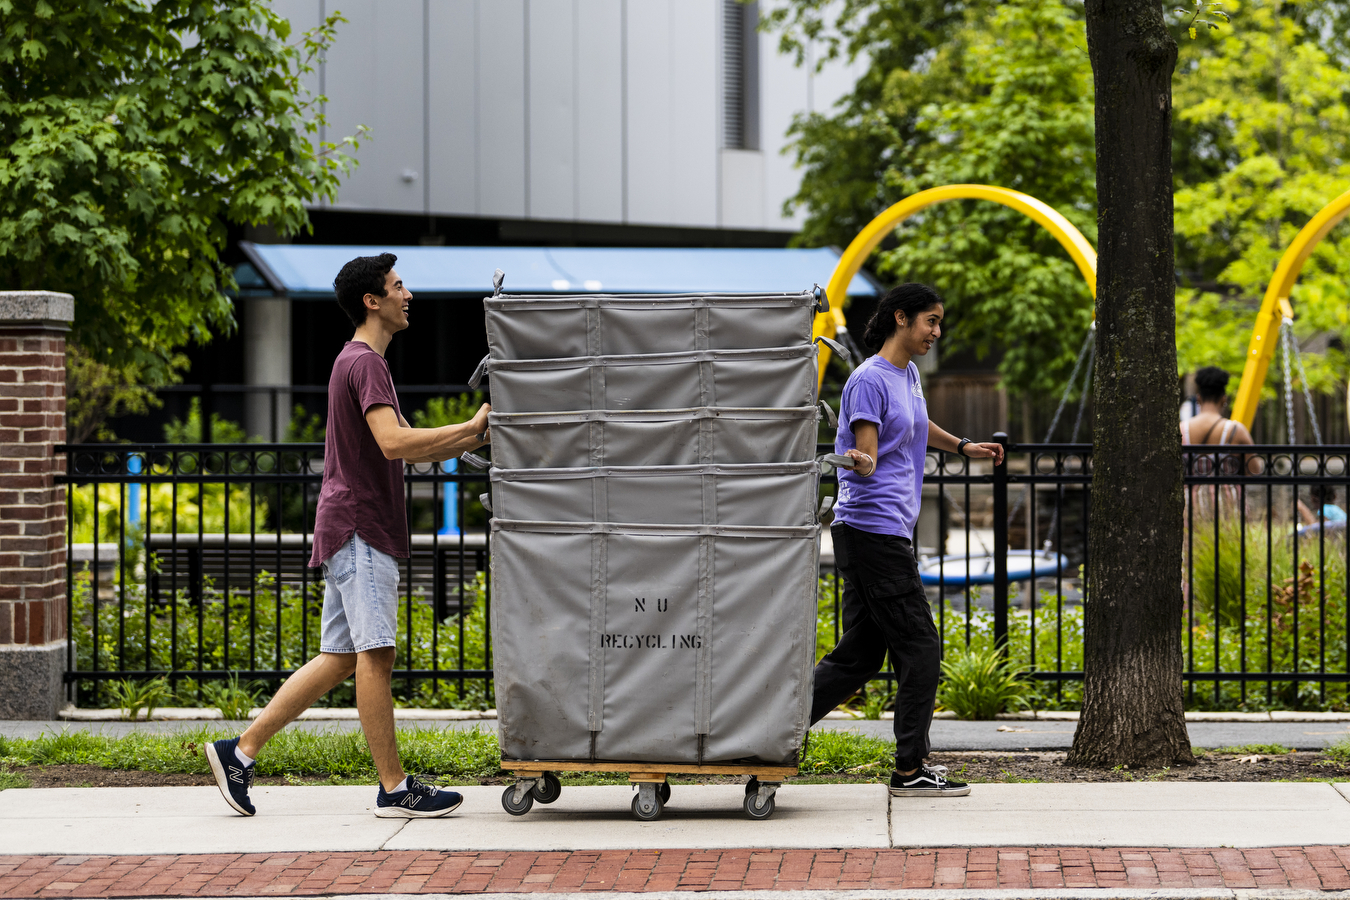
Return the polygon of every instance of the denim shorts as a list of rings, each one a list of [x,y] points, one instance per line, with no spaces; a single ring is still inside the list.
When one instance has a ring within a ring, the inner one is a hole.
[[[399,565],[393,557],[373,547],[355,534],[323,563],[325,588],[320,649],[323,653],[356,653],[378,648],[395,646],[399,593]]]

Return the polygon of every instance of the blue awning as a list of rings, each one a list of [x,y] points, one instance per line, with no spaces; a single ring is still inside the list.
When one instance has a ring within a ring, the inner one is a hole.
[[[355,257],[390,252],[398,256],[397,270],[413,295],[489,295],[492,291],[492,274],[498,267],[506,273],[504,290],[509,293],[583,293],[795,292],[828,283],[840,256],[834,249],[573,248],[373,246],[257,244],[242,241],[240,245],[271,291],[297,299],[333,297],[332,280],[343,264]],[[851,295],[878,295],[881,290],[863,274],[854,277],[847,292]]]

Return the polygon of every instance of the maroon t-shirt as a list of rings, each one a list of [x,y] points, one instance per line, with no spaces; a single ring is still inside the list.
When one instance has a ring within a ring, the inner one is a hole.
[[[364,416],[372,406],[389,405],[399,414],[399,407],[387,361],[364,342],[348,341],[336,358],[330,379],[322,487],[317,504],[311,567],[319,567],[356,533],[371,546],[391,556],[403,558],[410,557],[404,488],[404,461],[385,458]]]

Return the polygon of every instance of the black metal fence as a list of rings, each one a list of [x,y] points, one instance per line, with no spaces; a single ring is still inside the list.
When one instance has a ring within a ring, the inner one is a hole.
[[[67,682],[80,702],[96,702],[109,680],[166,677],[180,694],[232,676],[275,684],[317,652],[323,585],[319,571],[308,567],[314,504],[321,479],[322,444],[66,446],[70,524]],[[1189,703],[1196,706],[1318,706],[1348,701],[1336,685],[1350,681],[1350,631],[1345,604],[1350,581],[1344,525],[1333,520],[1346,499],[1348,446],[1245,446],[1240,453],[1185,447],[1186,508],[1183,645]],[[916,544],[946,652],[999,647],[1041,682],[1046,702],[1074,705],[1081,689],[1083,604],[1091,600],[1083,575],[1089,556],[1091,446],[1084,444],[1009,445],[1006,465],[998,467],[930,450]],[[492,705],[488,515],[478,501],[486,476],[425,464],[407,467],[406,499],[413,533],[411,558],[404,562],[398,665],[401,701],[424,705]],[[818,643],[822,652],[838,638],[840,591],[828,540],[823,543]]]

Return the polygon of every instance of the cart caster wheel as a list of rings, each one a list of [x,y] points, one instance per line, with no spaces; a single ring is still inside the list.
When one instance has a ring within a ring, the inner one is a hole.
[[[531,792],[534,800],[542,804],[550,804],[557,800],[560,795],[562,786],[558,777],[550,772],[545,772],[541,779],[537,780]]]
[[[759,783],[757,777],[752,775],[748,780],[744,786],[744,791],[746,796],[758,793]]]
[[[757,789],[754,793],[747,792],[744,801],[744,810],[751,819],[761,820],[769,818],[773,814],[775,807],[775,801],[773,796],[767,797],[761,806],[759,800]]]
[[[671,787],[669,783],[665,782],[660,785],[658,789],[658,793],[663,805],[669,801],[671,794]]]
[[[654,821],[660,817],[664,808],[664,801],[658,792],[654,791],[649,794],[640,791],[633,799],[631,807],[633,816],[640,821]]]
[[[502,796],[502,805],[507,812],[515,816],[522,816],[529,812],[534,802],[533,790],[526,790],[519,801],[515,800],[516,788],[515,784],[507,787]]]

